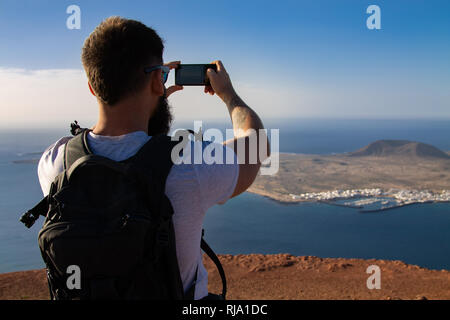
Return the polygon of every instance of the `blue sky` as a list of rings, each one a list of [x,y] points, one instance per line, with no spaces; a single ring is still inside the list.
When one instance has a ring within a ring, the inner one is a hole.
[[[156,29],[165,41],[164,61],[179,60],[185,63],[206,63],[220,58],[228,70],[237,90],[252,107],[267,117],[292,118],[298,117],[357,118],[450,118],[450,1],[357,1],[185,1],[40,1],[0,0],[0,69],[0,83],[15,83],[8,91],[0,89],[0,115],[4,116],[9,108],[21,95],[11,93],[23,84],[30,87],[34,101],[41,99],[32,84],[39,83],[38,87],[55,87],[53,100],[48,105],[58,106],[57,96],[62,98],[65,90],[83,90],[72,93],[74,97],[82,97],[80,102],[95,105],[84,85],[75,82],[85,82],[81,75],[74,76],[74,70],[81,70],[80,53],[85,38],[106,16],[117,15],[138,20]],[[226,116],[217,98],[203,96],[201,88],[188,88],[170,100],[182,119],[202,117],[215,118]],[[381,30],[369,30],[366,26],[366,7],[376,3],[381,9]],[[66,29],[66,7],[76,3],[81,9],[81,30]],[[18,118],[16,122],[27,121],[23,117],[36,111],[31,102],[23,102],[16,107],[23,113],[9,115]],[[58,77],[64,77],[64,69],[73,76],[73,86],[59,87]],[[40,102],[46,112],[54,112],[45,102],[47,91]],[[97,116],[90,105],[91,111],[81,110],[89,119]],[[21,88],[20,92],[27,92],[28,88]],[[42,72],[48,75],[42,79]]]

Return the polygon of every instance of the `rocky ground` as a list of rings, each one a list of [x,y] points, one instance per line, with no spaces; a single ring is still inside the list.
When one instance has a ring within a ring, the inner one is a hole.
[[[229,283],[229,299],[410,299],[450,299],[450,271],[443,270],[437,271],[425,269],[412,265],[408,265],[400,261],[374,260],[331,258],[321,258],[308,256],[298,257],[287,254],[269,255],[253,254],[251,255],[225,255],[221,256]],[[381,268],[381,289],[367,289],[367,280],[370,275],[366,273],[367,267],[374,264]],[[205,261],[210,275],[210,290],[220,293],[221,287],[220,278],[211,261]]]
[[[450,299],[450,271],[442,270],[430,270],[407,264],[400,261],[374,260],[331,258],[321,258],[308,256],[298,257],[287,254],[266,255],[256,254],[249,255],[220,255],[228,280],[228,299]],[[0,275],[0,299],[49,299],[44,269],[28,271],[8,273]],[[220,277],[214,265],[208,258],[204,256],[204,261],[209,273],[209,292],[219,293],[221,289]],[[367,289],[367,280],[370,275],[365,272],[370,265],[378,265],[381,271],[381,289]]]

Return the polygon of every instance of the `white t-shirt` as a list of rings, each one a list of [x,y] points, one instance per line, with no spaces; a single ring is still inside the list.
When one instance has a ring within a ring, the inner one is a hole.
[[[190,288],[194,279],[196,270],[198,270],[194,299],[201,299],[208,294],[208,274],[202,263],[202,254],[200,248],[201,233],[204,216],[208,208],[218,203],[224,203],[232,194],[235,188],[239,173],[239,167],[235,154],[233,164],[206,164],[203,160],[201,164],[194,164],[194,160],[189,164],[182,163],[178,165],[174,164],[170,171],[166,181],[165,193],[171,202],[174,210],[173,221],[175,232],[177,257],[183,286],[185,291]],[[87,139],[91,151],[95,154],[107,157],[116,161],[122,161],[132,156],[151,138],[143,130],[117,136],[102,136],[89,132]],[[72,137],[68,136],[60,139],[46,149],[39,162],[38,169],[39,181],[45,197],[49,192],[50,186],[57,175],[63,171],[64,148],[66,144]],[[192,147],[195,143],[203,149],[207,143],[191,142]],[[227,147],[220,145],[225,159]],[[190,147],[193,155],[194,148]]]

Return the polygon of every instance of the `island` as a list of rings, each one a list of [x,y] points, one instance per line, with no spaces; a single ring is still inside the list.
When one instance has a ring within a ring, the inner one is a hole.
[[[395,208],[401,206],[417,203],[434,202],[450,202],[450,154],[428,144],[404,140],[379,140],[353,152],[338,154],[326,155],[279,153],[279,171],[274,175],[259,175],[248,191],[254,193],[265,196],[283,203],[294,203],[308,201],[324,202],[332,204],[358,208],[363,212],[368,212]]]

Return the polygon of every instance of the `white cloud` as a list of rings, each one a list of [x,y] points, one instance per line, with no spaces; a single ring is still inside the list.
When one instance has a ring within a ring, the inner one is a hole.
[[[247,104],[255,110],[264,121],[268,119],[317,117],[330,118],[370,118],[374,117],[389,118],[450,117],[449,101],[450,97],[439,88],[429,89],[419,85],[413,87],[403,84],[389,83],[383,84],[371,82],[361,83],[330,83],[318,85],[287,83],[272,84],[268,79],[251,80],[247,83],[234,82],[234,87]],[[71,69],[27,70],[22,69],[0,68],[0,128],[10,127],[17,128],[30,126],[35,127],[65,127],[76,118],[83,126],[90,126],[95,123],[97,116],[97,102],[88,89],[86,77],[83,70]],[[177,92],[169,98],[177,122],[209,119],[229,121],[228,109],[218,97],[205,94],[202,87],[185,87],[183,91]],[[173,74],[168,82],[173,83]]]
[[[19,69],[10,69],[0,68],[0,127],[22,127],[31,126],[35,127],[56,126],[65,126],[75,119],[92,123],[97,115],[96,99],[90,93],[87,84],[87,80],[82,70],[70,69],[29,70]]]
[[[76,119],[84,125],[89,126],[95,123],[97,115],[97,101],[88,90],[87,79],[83,70],[71,69],[28,70],[22,69],[0,68],[0,127],[14,127],[18,128],[27,126],[40,127],[61,127]],[[186,86],[183,90],[172,95],[169,100],[173,108],[173,112],[177,121],[216,119],[229,120],[228,110],[219,97],[203,93],[203,87],[190,87]],[[245,101],[259,113],[261,117],[283,117],[296,110],[292,103],[295,97],[286,90],[282,91],[273,88],[269,89],[243,84],[235,83],[235,88]]]

